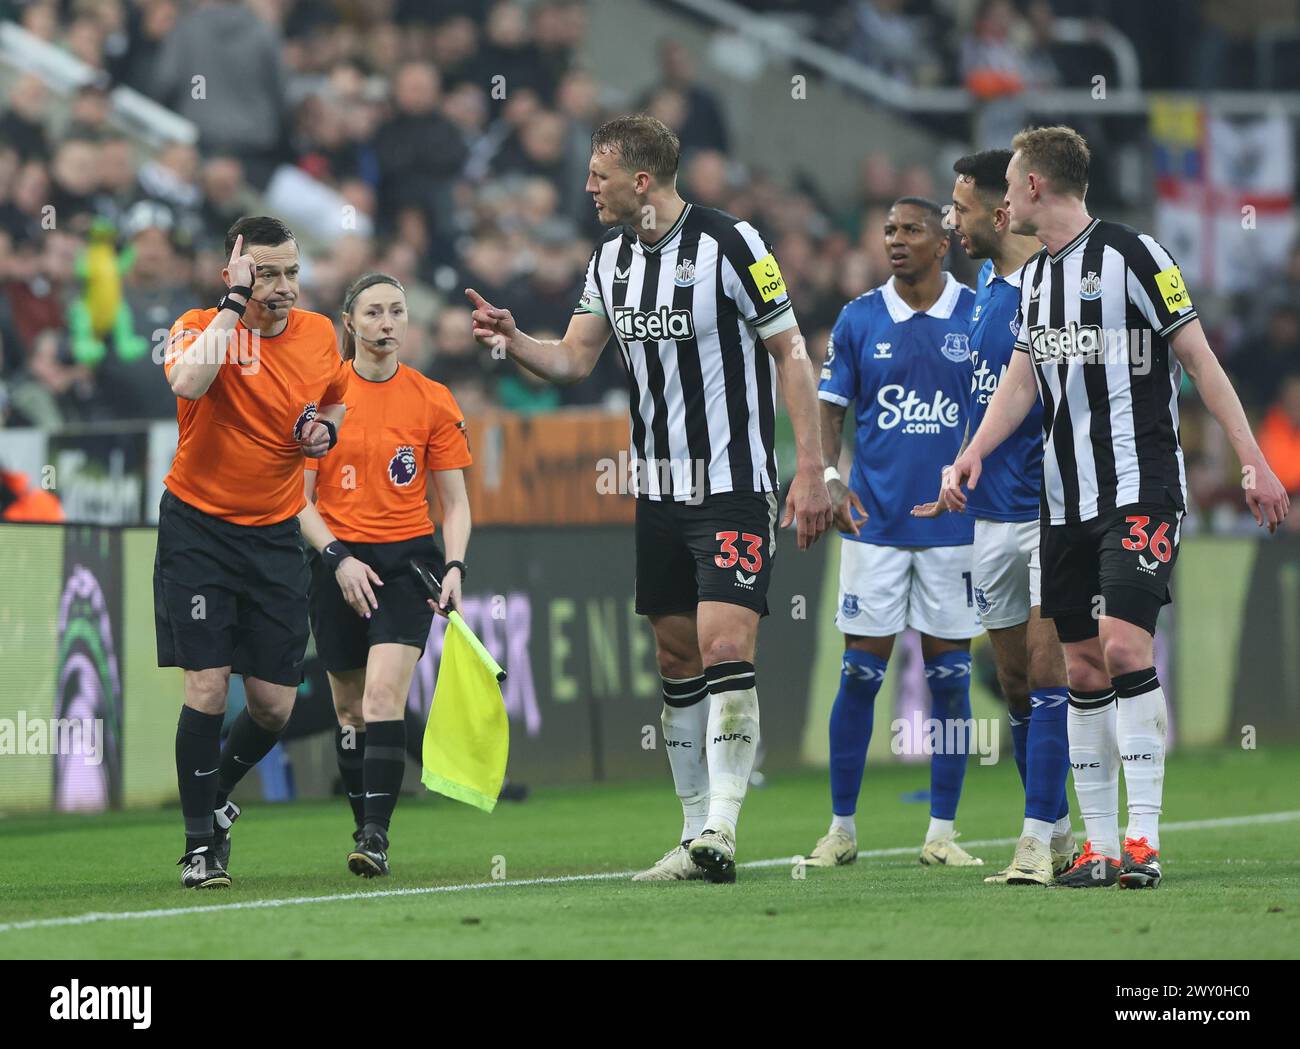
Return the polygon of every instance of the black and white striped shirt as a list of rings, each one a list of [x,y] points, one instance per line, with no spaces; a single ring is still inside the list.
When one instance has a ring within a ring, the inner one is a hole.
[[[793,309],[771,247],[749,223],[717,210],[688,204],[669,233],[653,245],[644,244],[630,227],[613,228],[596,249],[588,266],[584,293],[574,312],[588,312],[608,319],[627,369],[630,395],[632,458],[642,468],[634,473],[637,495],[654,500],[688,501],[726,492],[774,492],[779,489],[775,451],[775,375],[772,361],[760,340],[795,326]]]
[[[1178,430],[1178,393],[1183,370],[1169,346],[1171,334],[1197,316],[1176,262],[1154,238],[1121,224],[1094,219],[1077,237],[1053,256],[1043,249],[1024,266],[1016,350],[1030,352],[1044,408],[1043,521],[1055,525],[1082,522],[1119,507],[1138,502],[1186,507],[1185,471]]]

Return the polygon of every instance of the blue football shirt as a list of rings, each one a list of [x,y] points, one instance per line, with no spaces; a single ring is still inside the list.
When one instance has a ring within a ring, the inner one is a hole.
[[[976,489],[968,491],[967,511],[979,519],[1006,522],[1021,522],[1039,519],[1043,449],[1042,406],[1038,398],[1019,428],[985,459]],[[1018,331],[1021,270],[1004,278],[995,274],[992,261],[988,259],[980,272],[970,332],[971,357],[974,368],[969,411],[971,436],[977,431],[989,404],[1009,365]]]
[[[853,402],[856,422],[854,461],[849,484],[869,514],[858,538],[843,532],[845,538],[880,545],[907,547],[936,547],[973,543],[973,516],[948,513],[932,520],[911,517],[912,506],[936,499],[943,467],[956,459],[965,436],[973,371],[968,337],[975,293],[946,273],[946,284],[937,301],[926,312],[914,312],[895,291],[894,279],[844,306],[834,327],[819,387],[819,398],[846,407]]]

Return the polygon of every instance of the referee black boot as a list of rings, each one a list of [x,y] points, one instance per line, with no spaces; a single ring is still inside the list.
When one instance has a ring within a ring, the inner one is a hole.
[[[186,853],[177,863],[183,866],[182,877],[182,886],[186,888],[227,888],[231,886],[231,879],[224,866],[208,846],[201,846]]]
[[[348,858],[348,866],[353,874],[369,878],[389,875],[390,871],[386,855],[389,845],[387,837],[382,830],[376,829],[369,833],[359,832],[362,836]]]

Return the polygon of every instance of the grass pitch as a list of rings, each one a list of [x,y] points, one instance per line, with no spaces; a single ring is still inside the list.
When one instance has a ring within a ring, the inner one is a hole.
[[[352,820],[344,802],[277,806],[248,800],[234,836],[231,890],[183,891],[174,865],[181,848],[178,811],[0,819],[0,958],[28,958],[719,957],[1055,958],[1076,956],[1078,944],[1100,945],[1108,958],[1300,957],[1300,817],[1293,787],[1300,779],[1300,749],[1177,754],[1169,760],[1165,802],[1164,884],[1156,891],[1068,890],[983,885],[982,878],[1006,864],[1020,826],[1023,794],[1011,762],[969,769],[958,825],[964,843],[987,863],[982,869],[929,869],[916,863],[929,809],[905,796],[929,786],[926,766],[868,768],[858,815],[860,858],[854,866],[796,877],[790,857],[809,851],[829,820],[825,772],[773,775],[767,787],[751,792],[741,819],[738,884],[632,884],[621,874],[646,866],[671,845],[681,820],[667,770],[659,783],[539,790],[523,805],[503,804],[491,817],[433,796],[403,799],[394,822],[391,878],[363,883],[346,871]]]

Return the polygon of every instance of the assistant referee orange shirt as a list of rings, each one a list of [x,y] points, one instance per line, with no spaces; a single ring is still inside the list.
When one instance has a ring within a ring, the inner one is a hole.
[[[163,483],[176,497],[206,513],[239,525],[270,525],[295,517],[305,505],[302,484],[303,454],[298,441],[303,426],[325,406],[343,403],[352,371],[340,360],[333,323],[322,314],[293,308],[284,331],[275,336],[260,335],[238,324],[226,350],[226,359],[208,390],[198,400],[178,399],[179,440],[176,455]],[[168,374],[182,353],[217,315],[217,308],[187,311],[172,325],[164,367]]]
[[[306,469],[317,471],[316,507],[333,534],[344,542],[377,543],[399,542],[432,533],[424,480],[427,472],[466,468],[472,463],[463,415],[448,388],[401,363],[392,377],[382,382],[367,381],[348,366],[351,377],[345,418],[336,447],[320,460],[305,460]]]

